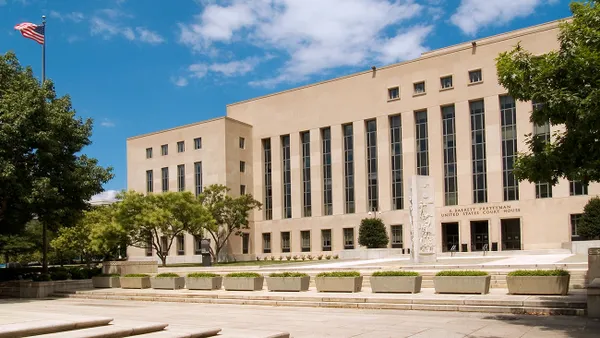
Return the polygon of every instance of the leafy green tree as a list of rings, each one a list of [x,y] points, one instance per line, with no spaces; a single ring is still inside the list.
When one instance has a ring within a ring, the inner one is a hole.
[[[61,253],[62,255],[72,257],[79,255],[81,257],[82,261],[89,265],[92,257],[93,253],[90,247],[90,242],[91,224],[83,220],[70,227],[63,227],[58,230],[57,237],[50,242],[50,246],[56,251]]]
[[[579,235],[587,239],[595,239],[600,237],[600,197],[595,197],[590,199],[584,208],[583,214],[577,228],[577,231]]]
[[[36,220],[31,220],[26,226],[24,231],[20,234],[6,235],[0,235],[0,253],[3,257],[5,262],[10,262],[16,258],[18,262],[20,257],[33,254],[35,252],[41,247],[41,224]]]
[[[229,189],[222,185],[210,185],[197,197],[202,204],[208,211],[212,217],[211,221],[197,223],[189,232],[195,236],[202,237],[206,231],[214,241],[214,249],[211,253],[213,261],[218,261],[219,255],[223,248],[227,245],[229,238],[233,235],[241,236],[242,230],[249,228],[249,212],[257,208],[261,208],[262,204],[256,200],[249,194],[245,194],[237,197],[233,197],[228,194]]]
[[[389,239],[387,233],[386,228],[382,220],[378,218],[366,218],[361,221],[359,229],[359,244],[368,248],[385,248],[389,242]]]
[[[572,22],[566,21],[561,24],[559,37],[560,49],[541,55],[534,55],[518,45],[511,51],[500,54],[497,60],[497,70],[499,83],[507,89],[509,94],[517,100],[540,102],[542,107],[531,112],[531,121],[539,125],[548,122],[552,125],[564,125],[564,131],[556,133],[551,143],[544,142],[543,138],[528,136],[527,142],[530,152],[526,154],[519,154],[515,166],[515,174],[518,179],[534,182],[551,182],[555,185],[561,177],[584,182],[600,180],[600,99],[600,21],[600,8],[595,1],[573,2],[570,6],[573,16]]]

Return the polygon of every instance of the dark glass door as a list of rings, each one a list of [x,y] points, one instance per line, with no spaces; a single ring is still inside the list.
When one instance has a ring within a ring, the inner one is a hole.
[[[480,251],[489,250],[489,230],[488,221],[471,221],[471,251]]]
[[[442,223],[442,248],[443,252],[456,251],[460,251],[459,244],[459,223],[455,222],[451,223]]]
[[[520,219],[501,219],[502,243],[502,250],[521,250],[521,240]]]

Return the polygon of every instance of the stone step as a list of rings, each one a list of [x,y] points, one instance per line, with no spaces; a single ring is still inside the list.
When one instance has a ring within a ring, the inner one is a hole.
[[[50,319],[46,320],[36,320],[0,325],[0,338],[11,337],[11,338],[26,337],[36,335],[43,335],[57,333],[63,333],[66,331],[98,327],[102,327],[109,324],[114,319],[110,318],[84,318],[86,319],[75,320],[54,320]]]
[[[138,335],[135,337],[152,338],[204,338],[217,336],[221,337],[223,335],[220,335],[221,329],[202,329],[186,327],[185,328],[171,325],[167,328],[161,331],[149,333]]]
[[[126,337],[161,331],[165,329],[168,325],[163,323],[131,322],[129,321],[118,321],[108,325],[89,328],[78,330],[79,329],[74,330],[58,332],[36,336],[36,338],[117,338]]]

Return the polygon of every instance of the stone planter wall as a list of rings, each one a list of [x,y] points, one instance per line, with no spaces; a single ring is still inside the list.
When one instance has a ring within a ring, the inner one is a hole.
[[[524,295],[568,295],[569,287],[570,276],[507,276],[506,278],[509,294]]]
[[[23,281],[14,281],[9,283],[10,287],[8,291],[2,293],[2,296],[17,298],[45,298],[58,291],[72,291],[89,289],[93,288],[91,279],[86,279],[84,280],[47,281],[43,282]]]
[[[212,277],[204,278],[190,277],[186,277],[186,283],[187,289],[192,290],[220,290],[222,286],[222,282],[223,278],[221,277]]]
[[[316,277],[315,279],[317,290],[320,292],[360,292],[362,288],[363,278],[362,276],[358,277]]]
[[[308,291],[310,282],[310,276],[306,276],[304,277],[267,277],[267,284],[269,291],[292,291],[297,292],[304,291]]]
[[[225,290],[238,291],[258,291],[263,289],[264,277],[225,277],[223,282]]]
[[[373,293],[419,293],[421,289],[422,281],[422,276],[370,276],[370,282],[371,288]]]
[[[183,289],[185,286],[185,277],[152,277],[151,280],[151,287],[154,289],[172,289],[170,290]]]
[[[150,288],[151,286],[150,277],[120,277],[120,280],[121,288],[128,289],[141,289]]]
[[[94,288],[120,288],[120,277],[116,276],[115,277],[99,276],[94,276],[96,277],[92,277],[92,283]]]
[[[435,276],[433,279],[436,293],[474,294],[485,294],[489,293],[491,276]]]
[[[107,261],[102,263],[102,274],[119,274],[123,276],[129,274],[150,274],[158,272],[158,263],[155,261]]]

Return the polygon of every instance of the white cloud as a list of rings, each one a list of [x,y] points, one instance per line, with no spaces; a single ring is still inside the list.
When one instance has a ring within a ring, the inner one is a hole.
[[[57,19],[61,21],[65,21],[67,20],[72,21],[77,23],[82,21],[85,19],[85,15],[83,13],[79,12],[61,13],[57,11],[51,10],[48,17],[52,18]]]
[[[119,192],[115,190],[107,190],[99,194],[92,196],[90,202],[94,203],[105,202],[114,202],[117,200],[117,196]]]
[[[194,78],[202,78],[207,74],[208,70],[208,66],[204,64],[198,63],[197,64],[193,64],[188,67],[188,71],[190,72],[190,76]]]
[[[7,4],[6,0],[0,0],[0,6],[3,6]]]
[[[108,118],[104,118],[100,124],[103,127],[110,128],[115,127],[115,123],[109,119]]]
[[[516,18],[526,17],[532,14],[537,7],[546,4],[554,4],[558,0],[514,0],[510,1],[502,0],[462,0],[457,10],[452,16],[450,20],[453,24],[459,27],[465,34],[474,35],[482,28],[489,25],[501,25],[509,22]]]
[[[184,87],[188,85],[188,80],[184,77],[181,76],[177,77],[173,77],[171,78],[171,82],[175,85],[179,87]]]
[[[253,70],[261,61],[260,58],[252,57],[247,59],[239,61],[233,61],[225,63],[215,63],[210,65],[209,69],[214,72],[218,72],[227,77],[243,75]]]
[[[110,39],[116,36],[120,36],[131,41],[137,41],[154,45],[160,44],[166,40],[163,37],[157,33],[150,30],[144,27],[133,27],[121,24],[120,18],[127,17],[132,17],[116,9],[103,9],[90,19],[90,33],[93,35],[99,35],[106,39]]]
[[[154,32],[142,27],[138,27],[137,26],[136,31],[138,33],[139,39],[140,41],[155,45],[163,43],[165,41],[163,37]]]

